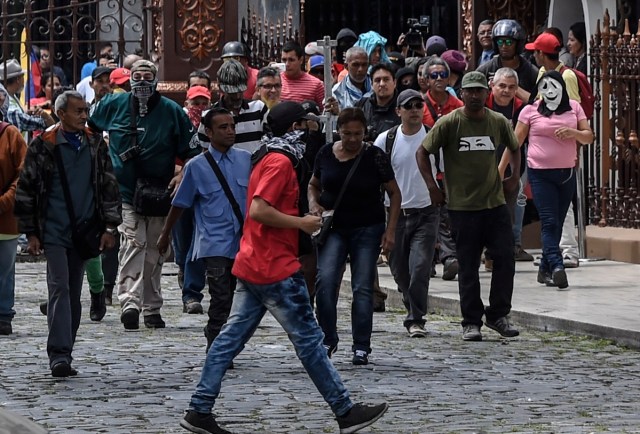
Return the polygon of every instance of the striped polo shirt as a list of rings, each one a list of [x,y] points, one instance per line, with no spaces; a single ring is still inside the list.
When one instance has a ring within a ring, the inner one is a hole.
[[[324,86],[323,82],[303,71],[301,75],[294,79],[288,78],[284,72],[281,75],[282,88],[281,93],[281,100],[286,101],[302,102],[306,100],[312,100],[317,104],[321,111],[323,110],[324,90]]]
[[[244,99],[239,114],[234,116],[236,131],[236,141],[233,147],[246,150],[252,153],[259,147],[268,110],[262,101],[258,100],[248,100]],[[229,109],[224,104],[224,97],[217,102],[213,107]],[[206,137],[202,123],[198,131],[201,142],[203,135]],[[203,147],[209,145],[204,142]]]

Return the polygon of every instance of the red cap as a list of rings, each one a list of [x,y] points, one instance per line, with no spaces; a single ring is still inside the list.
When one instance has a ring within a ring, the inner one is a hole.
[[[187,99],[190,100],[194,99],[197,97],[204,97],[210,100],[211,98],[211,94],[209,90],[205,87],[203,86],[197,85],[188,89],[187,94]]]
[[[111,72],[110,77],[110,83],[113,84],[121,85],[125,83],[130,80],[131,71],[125,68],[116,68]]]
[[[537,50],[547,54],[556,54],[560,52],[561,45],[559,41],[556,36],[550,33],[541,33],[536,39],[533,43],[529,43],[525,45],[525,49],[532,51]]]

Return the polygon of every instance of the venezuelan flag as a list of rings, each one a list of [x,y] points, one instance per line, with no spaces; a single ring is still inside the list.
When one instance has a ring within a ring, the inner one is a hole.
[[[36,97],[40,91],[41,69],[34,50],[27,45],[28,36],[26,26],[21,33],[21,52],[20,61],[22,69],[28,72],[25,88],[21,95],[20,100],[25,107],[31,99]],[[29,49],[29,54],[27,55],[28,47]]]

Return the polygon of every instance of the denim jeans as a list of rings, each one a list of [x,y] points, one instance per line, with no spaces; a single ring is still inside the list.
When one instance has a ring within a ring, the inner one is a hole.
[[[191,261],[193,248],[193,242],[192,242],[187,254],[183,269],[184,273],[184,279],[182,291],[182,300],[184,304],[191,300],[195,300],[201,302],[204,296],[203,292],[206,282],[206,265],[205,258],[201,258]]]
[[[370,343],[371,339],[373,316],[373,288],[377,270],[377,260],[380,253],[381,238],[385,229],[384,223],[347,230],[331,230],[324,245],[318,251],[318,270],[316,284],[316,300],[318,321],[325,335],[324,345],[337,345],[339,340],[337,332],[337,307],[338,293],[336,289],[340,283],[341,271],[349,254],[351,271],[351,282],[353,297],[351,314],[353,341],[352,351],[361,350],[371,352]]]
[[[492,322],[510,313],[515,267],[511,218],[507,206],[503,205],[496,208],[474,211],[449,211],[457,251],[459,268],[458,279],[461,312],[463,317],[462,326],[471,325],[482,326],[482,316],[485,315],[487,320]],[[479,277],[479,269],[482,250],[486,246],[491,253],[493,261],[493,266],[489,299],[489,306],[485,308],[482,301]]]
[[[269,311],[284,329],[293,344],[298,357],[320,393],[336,415],[340,416],[348,412],[353,405],[337,371],[329,359],[322,343],[323,334],[313,315],[308,293],[302,274],[298,272],[292,276],[276,283],[265,285],[252,284],[240,280],[237,285],[229,318],[208,352],[198,385],[189,405],[189,409],[202,413],[210,413],[219,394],[223,377],[229,364],[241,350],[254,333],[265,313]]]
[[[183,210],[182,214],[172,229],[172,245],[174,252],[174,260],[181,270],[184,270],[185,264],[189,257],[188,254],[192,242],[194,230],[194,213],[193,208],[188,208]]]
[[[84,262],[73,249],[52,245],[45,245],[44,251],[47,262],[47,283],[49,296],[48,301],[47,318],[49,329],[47,348],[51,367],[59,361],[72,362],[72,352],[81,318],[81,293],[84,274]]]
[[[226,322],[229,316],[237,281],[231,272],[234,261],[229,258],[217,256],[202,258],[206,265],[206,271],[210,297],[210,301],[208,311],[208,322],[205,328],[205,337],[212,339],[218,336],[222,327]]]
[[[399,290],[403,296],[403,302],[407,310],[407,315],[403,324],[407,328],[414,324],[424,325],[427,312],[427,304],[429,284],[435,245],[439,224],[439,208],[434,206],[430,206],[408,215],[401,214],[398,220],[395,237],[395,245],[389,257],[389,265]]]
[[[14,305],[15,297],[15,262],[17,250],[18,238],[6,240],[0,240],[0,321],[11,323],[12,320],[15,315]]]
[[[541,223],[541,235],[543,247],[543,251],[539,269],[544,272],[551,272],[558,268],[563,268],[563,260],[559,245],[564,221],[576,188],[576,178],[574,168],[556,169],[538,169],[528,168],[529,174],[529,180],[532,190],[534,203],[538,211]]]

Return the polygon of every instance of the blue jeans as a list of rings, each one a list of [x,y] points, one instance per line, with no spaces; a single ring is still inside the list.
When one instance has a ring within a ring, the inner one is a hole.
[[[435,244],[438,232],[440,211],[438,207],[432,205],[406,215],[404,209],[398,220],[395,235],[395,245],[389,256],[389,264],[399,291],[403,294],[403,302],[408,312],[403,324],[407,328],[414,324],[424,325],[427,311],[428,292],[432,265],[435,249]]]
[[[316,300],[318,321],[325,335],[324,345],[337,345],[339,340],[337,332],[337,306],[338,294],[337,289],[348,254],[350,258],[351,276],[351,283],[353,295],[352,309],[351,313],[353,341],[352,351],[363,350],[370,354],[371,349],[370,345],[373,319],[373,289],[377,268],[377,260],[380,253],[381,238],[385,229],[384,223],[348,230],[331,230],[324,245],[318,251],[318,270],[316,284]]]
[[[193,243],[190,248],[189,248],[186,261],[184,263],[184,280],[182,292],[182,299],[183,303],[187,303],[190,300],[195,300],[201,302],[204,296],[203,292],[206,282],[206,262],[204,258],[200,258],[195,260],[191,260],[192,255]]]
[[[18,238],[6,240],[0,240],[0,321],[11,323],[15,313],[14,307],[15,293],[15,262],[17,250]]]
[[[323,334],[314,317],[303,275],[299,272],[286,279],[269,285],[257,285],[239,280],[235,292],[229,319],[212,345],[206,357],[200,380],[192,397],[189,408],[200,413],[210,413],[219,394],[222,380],[227,368],[236,355],[240,353],[247,341],[251,338],[264,315],[268,310],[284,329],[294,346],[297,355],[316,387],[336,415],[341,416],[350,410],[353,405],[337,371],[329,359],[322,343]]]
[[[192,208],[188,208],[183,210],[182,214],[172,229],[172,245],[174,252],[174,262],[179,266],[180,270],[184,270],[185,264],[189,257],[188,252],[192,243],[194,228],[194,212]]]
[[[558,268],[563,269],[562,253],[559,247],[564,220],[576,189],[576,178],[574,168],[556,169],[538,169],[528,168],[529,180],[532,190],[534,203],[538,211],[541,223],[541,234],[543,249],[539,270],[543,272],[551,272]]]

